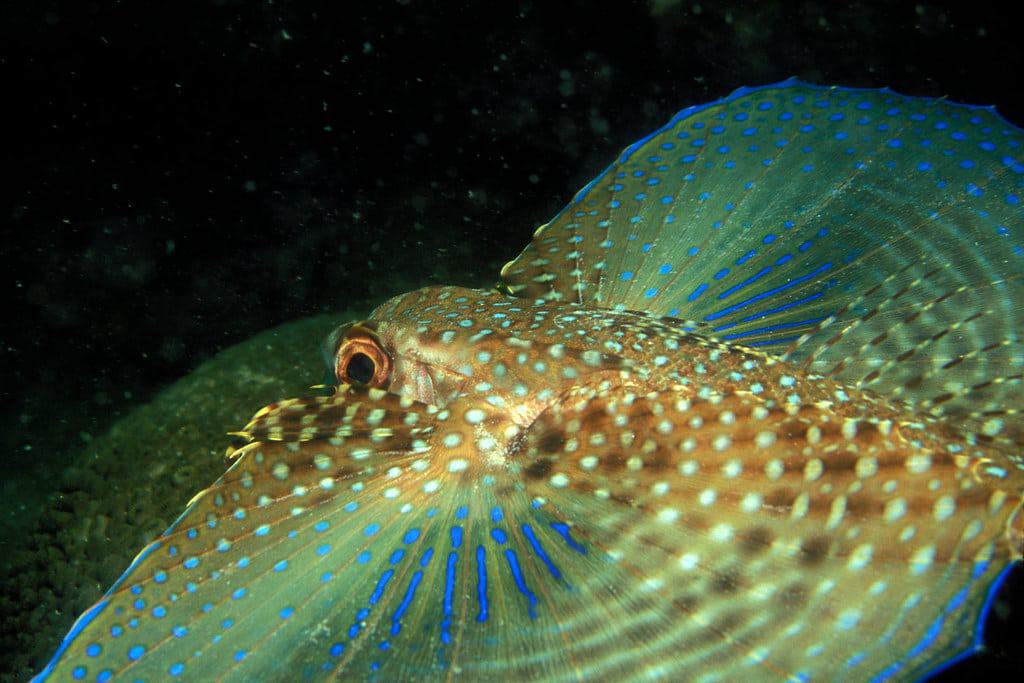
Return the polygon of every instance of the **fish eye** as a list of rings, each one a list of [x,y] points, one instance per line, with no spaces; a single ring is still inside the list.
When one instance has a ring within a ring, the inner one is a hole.
[[[391,359],[382,347],[376,336],[366,330],[353,329],[341,342],[336,353],[335,374],[338,381],[349,384],[355,384],[379,388],[387,388],[391,380]]]

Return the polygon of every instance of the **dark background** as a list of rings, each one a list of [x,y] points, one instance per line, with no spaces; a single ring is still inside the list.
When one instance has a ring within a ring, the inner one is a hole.
[[[568,0],[513,3],[409,0],[195,1],[0,2],[0,59],[6,180],[0,183],[0,285],[7,294],[0,331],[0,438],[8,498],[3,533],[13,536],[42,503],[71,446],[105,430],[119,415],[222,348],[289,319],[330,310],[365,309],[386,296],[431,283],[490,285],[533,232],[627,144],[659,126],[680,108],[724,96],[734,89],[795,76],[817,83],[892,88],[900,92],[996,106],[1010,121],[1024,122],[1020,23],[990,3],[834,2],[611,2]]]

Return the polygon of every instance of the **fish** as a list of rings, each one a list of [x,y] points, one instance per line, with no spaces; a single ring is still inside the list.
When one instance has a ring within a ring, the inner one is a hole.
[[[878,90],[818,86],[790,79],[682,110],[663,127],[626,148],[503,268],[496,288],[429,287],[394,297],[360,320],[341,325],[325,343],[334,378],[328,393],[268,404],[238,433],[225,474],[197,495],[171,527],[143,549],[105,596],[79,618],[37,680],[690,680],[901,680],[925,678],[978,651],[994,595],[1024,548],[1023,308],[1024,294],[1024,133],[992,109]]]

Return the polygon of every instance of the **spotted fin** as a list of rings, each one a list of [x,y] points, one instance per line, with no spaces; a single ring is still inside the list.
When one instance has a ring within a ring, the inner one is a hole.
[[[527,249],[501,272],[514,295],[644,311],[696,321],[706,333],[727,341],[764,348],[810,370],[908,401],[935,415],[954,414],[969,420],[980,434],[997,435],[1011,425],[1019,434],[1024,364],[1024,276],[1024,133],[989,108],[898,95],[890,91],[818,87],[792,80],[770,86],[740,89],[723,100],[683,110],[663,128],[632,145],[551,222],[539,228]]]
[[[325,680],[341,676],[372,680],[440,680],[459,674],[475,679],[618,680],[647,676],[693,680],[712,663],[725,680],[756,677],[796,681],[839,667],[852,678],[925,672],[956,651],[971,649],[985,591],[1007,563],[1006,546],[995,542],[1013,506],[1007,496],[994,508],[989,487],[945,457],[925,456],[930,446],[880,416],[844,423],[823,403],[783,411],[779,402],[747,393],[694,398],[684,386],[648,391],[619,370],[611,370],[572,390],[537,417],[502,464],[488,463],[488,432],[513,428],[505,415],[454,402],[444,410],[379,391],[344,388],[334,397],[285,401],[262,410],[244,431],[251,439],[227,473],[193,502],[175,525],[144,550],[102,601],[81,617],[39,680],[181,677],[188,680]],[[819,476],[843,491],[861,479],[857,494],[835,498],[803,485]],[[869,469],[909,470],[896,492]],[[861,453],[879,452],[877,461],[836,452],[856,432]],[[931,481],[950,493],[937,499]]]

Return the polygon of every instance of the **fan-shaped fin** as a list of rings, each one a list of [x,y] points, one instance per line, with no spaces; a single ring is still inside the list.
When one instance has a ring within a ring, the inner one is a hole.
[[[816,87],[793,80],[767,87],[741,89],[723,100],[681,111],[667,126],[631,146],[550,223],[540,228],[525,251],[502,270],[510,291],[526,298],[554,298],[591,305],[641,310],[702,322],[702,332],[739,344],[761,345],[806,368],[911,402],[933,414],[954,413],[988,436],[1020,431],[1024,348],[1020,332],[1024,324],[1024,164],[1022,132],[987,108],[898,95],[890,91]]]

